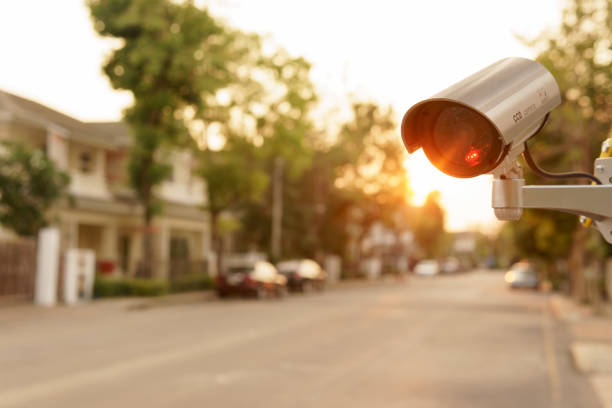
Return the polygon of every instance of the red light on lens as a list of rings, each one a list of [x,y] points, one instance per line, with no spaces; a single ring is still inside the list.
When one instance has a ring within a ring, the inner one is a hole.
[[[481,150],[479,149],[475,149],[474,147],[470,147],[470,149],[464,158],[466,163],[471,166],[475,166],[481,162]]]

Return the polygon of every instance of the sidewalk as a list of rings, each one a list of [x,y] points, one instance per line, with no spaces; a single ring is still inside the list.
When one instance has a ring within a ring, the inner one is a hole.
[[[4,323],[35,318],[43,318],[50,315],[64,315],[72,317],[76,315],[87,315],[89,311],[95,311],[97,315],[120,313],[127,311],[134,311],[165,307],[185,305],[216,300],[217,298],[214,290],[205,290],[192,292],[169,294],[157,297],[135,297],[101,298],[74,306],[67,306],[60,302],[54,307],[49,308],[36,306],[30,301],[26,301],[22,299],[12,300],[0,303],[0,326]],[[345,280],[336,282],[328,286],[328,290],[338,290],[353,289],[368,286],[375,286],[396,285],[400,282],[405,284],[408,280],[400,281],[393,279],[382,279],[377,281],[359,280]]]
[[[111,318],[122,313],[162,307],[175,306],[210,301],[216,298],[213,290],[209,290],[166,295],[158,297],[135,297],[103,298],[69,307],[59,302],[56,307],[41,307],[28,302],[22,302],[11,304],[7,304],[0,308],[0,327],[7,327],[12,324],[17,323],[37,324],[36,322],[43,321],[52,316],[59,321],[77,319],[81,318],[88,321],[94,315],[96,319],[103,318]]]
[[[569,298],[558,295],[552,295],[550,305],[553,314],[567,325],[573,340],[570,350],[576,369],[583,374],[588,375],[592,385],[601,400],[603,408],[612,408],[612,314],[609,307],[604,315],[597,315],[593,313],[592,309],[576,304]]]

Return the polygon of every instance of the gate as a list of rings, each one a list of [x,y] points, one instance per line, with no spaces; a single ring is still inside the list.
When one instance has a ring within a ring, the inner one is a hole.
[[[0,300],[15,297],[32,298],[33,296],[36,268],[36,240],[23,240],[8,242],[0,242]]]

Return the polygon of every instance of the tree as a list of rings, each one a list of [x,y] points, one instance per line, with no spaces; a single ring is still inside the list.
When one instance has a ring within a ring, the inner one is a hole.
[[[69,178],[67,174],[59,170],[47,155],[39,150],[31,150],[19,143],[3,142],[0,146],[0,223],[22,236],[33,236],[37,234],[38,230],[48,225],[48,211],[55,202],[62,197],[69,182]]]
[[[419,210],[415,218],[413,227],[415,238],[421,248],[425,253],[427,257],[434,257],[439,255],[439,247],[442,242],[445,235],[445,230],[444,226],[445,220],[445,216],[444,211],[440,203],[440,193],[436,191],[429,193],[424,204]]]
[[[204,10],[197,8],[191,1],[179,2],[164,0],[92,0],[88,2],[96,31],[102,35],[122,39],[122,45],[111,54],[104,66],[104,70],[114,88],[132,91],[134,104],[125,111],[125,120],[129,124],[133,141],[129,164],[130,181],[143,208],[145,231],[143,238],[143,268],[145,274],[150,274],[153,260],[151,226],[154,215],[161,211],[161,206],[155,195],[155,187],[168,178],[171,168],[164,162],[164,153],[174,146],[187,145],[191,142],[185,121],[189,115],[205,116],[214,113],[216,109],[208,109],[209,100],[220,89],[227,85],[229,77],[224,54],[229,38],[222,27]]]
[[[361,240],[374,222],[381,221],[398,232],[407,226],[398,223],[408,208],[409,190],[406,172],[402,165],[405,154],[400,144],[392,111],[373,102],[354,102],[352,106],[352,118],[329,128],[338,130],[333,132],[314,129],[304,133],[302,144],[288,144],[294,147],[292,154],[284,156],[290,165],[301,162],[295,175],[285,174],[283,188],[284,211],[283,216],[283,255],[287,257],[308,257],[322,260],[326,253],[357,256],[349,260],[356,267],[360,257],[357,242]],[[270,234],[269,227],[270,214],[265,207],[271,203],[269,195],[263,203],[250,206],[245,218],[245,229],[260,248],[268,247]],[[271,143],[282,143],[287,141],[271,139]],[[270,159],[278,156],[270,154]]]
[[[352,226],[356,233],[354,238],[358,248],[361,241],[375,222],[379,221],[399,234],[406,225],[398,225],[398,215],[403,216],[409,206],[410,190],[407,173],[403,165],[406,155],[405,150],[401,145],[393,112],[390,107],[383,107],[373,102],[356,101],[352,104],[353,118],[345,123],[340,129],[336,142],[329,152],[332,168],[334,172],[334,187],[350,195],[350,205],[344,210],[348,217],[346,224]],[[356,262],[359,262],[360,253],[358,249]]]
[[[233,139],[242,139],[257,147],[261,169],[271,181],[259,200],[242,200],[241,215],[244,228],[239,235],[239,246],[243,249],[255,247],[270,252],[271,257],[280,256],[272,251],[272,207],[279,204],[279,199],[286,203],[281,218],[275,220],[282,231],[282,249],[285,250],[294,230],[290,221],[295,213],[293,206],[289,205],[299,192],[298,181],[311,164],[312,150],[310,144],[314,131],[310,112],[316,100],[315,90],[309,78],[310,64],[302,58],[294,58],[278,46],[272,53],[264,53],[260,38],[236,33],[234,47],[249,50],[244,52],[234,52],[237,57],[231,71],[237,82],[222,91],[228,110],[228,120],[218,124],[223,137],[231,147]],[[275,202],[273,189],[284,192],[281,197],[277,194]]]
[[[598,156],[601,143],[607,135],[612,117],[612,58],[610,50],[610,39],[612,35],[612,0],[573,0],[568,3],[563,12],[561,25],[557,31],[544,33],[532,41],[524,41],[540,51],[537,60],[550,70],[563,92],[563,105],[551,113],[549,123],[533,148],[534,155],[544,168],[560,171],[571,169],[591,171],[594,158]],[[584,294],[583,268],[586,258],[599,252],[588,251],[588,243],[592,239],[602,242],[600,237],[589,236],[596,234],[579,226],[576,217],[558,213],[527,210],[519,224],[506,226],[506,230],[513,231],[514,241],[521,255],[539,258],[551,264],[554,258],[569,257],[571,293],[580,300]],[[532,177],[528,182],[535,182]]]
[[[268,176],[258,165],[259,161],[257,148],[245,139],[237,138],[231,138],[222,151],[203,150],[199,152],[200,166],[198,173],[202,179],[207,183],[208,199],[206,207],[211,217],[212,245],[216,254],[217,271],[221,273],[223,252],[222,242],[224,233],[220,220],[221,213],[237,211],[248,202],[254,202],[260,199],[268,184]]]

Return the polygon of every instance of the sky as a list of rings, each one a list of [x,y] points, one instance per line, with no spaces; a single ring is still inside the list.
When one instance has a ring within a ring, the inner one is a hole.
[[[303,56],[313,64],[312,78],[329,108],[346,103],[346,95],[392,105],[399,121],[406,110],[415,103],[434,94],[466,76],[500,59],[511,56],[535,58],[535,51],[524,46],[516,36],[532,37],[559,24],[563,0],[517,0],[511,1],[471,0],[308,0],[200,0],[200,4],[207,5],[212,14],[241,29],[267,35],[295,56]],[[105,58],[118,42],[98,37],[93,30],[86,6],[82,0],[21,0],[0,2],[0,88],[34,100],[82,120],[120,120],[122,109],[131,103],[130,93],[114,91],[100,69]],[[491,208],[490,177],[484,176],[473,179],[457,179],[443,174],[431,166],[420,150],[406,161],[416,205],[420,205],[431,190],[439,190],[447,213],[447,227],[452,231],[476,228],[492,232],[499,226]]]

